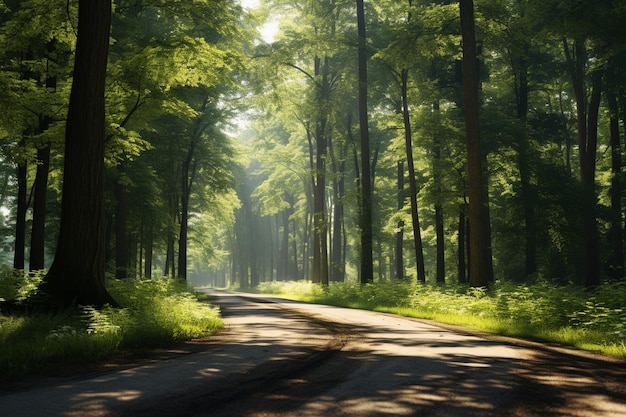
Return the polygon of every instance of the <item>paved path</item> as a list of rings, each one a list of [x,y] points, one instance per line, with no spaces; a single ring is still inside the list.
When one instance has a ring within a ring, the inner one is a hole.
[[[46,386],[37,385],[0,395],[0,416],[159,416],[295,416],[534,416],[626,416],[626,367],[624,363],[586,355],[580,355],[500,338],[485,338],[468,332],[451,330],[417,321],[384,314],[277,300],[256,296],[241,297],[234,293],[212,292],[214,302],[222,307],[228,329],[209,343],[204,351],[115,371],[54,381]]]

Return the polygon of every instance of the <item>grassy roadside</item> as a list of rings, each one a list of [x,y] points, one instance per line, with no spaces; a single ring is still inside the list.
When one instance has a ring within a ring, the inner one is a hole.
[[[363,285],[352,283],[333,283],[326,287],[304,282],[270,282],[259,285],[256,292],[302,301],[391,313],[409,317],[428,319],[496,334],[524,338],[536,341],[550,342],[585,350],[597,352],[619,358],[626,358],[626,283],[605,284],[591,292],[575,285],[561,286],[545,283],[526,285],[499,282],[488,289],[449,285],[443,286],[401,282],[389,282]]]
[[[106,286],[122,307],[97,310],[90,307],[81,307],[77,311],[58,314],[0,314],[0,383],[31,374],[45,374],[51,371],[82,364],[96,363],[116,355],[132,355],[167,346],[179,341],[208,336],[223,326],[218,309],[200,301],[197,294],[184,284],[170,279],[142,280],[130,280],[119,281],[111,279]],[[15,300],[24,300],[35,291],[38,283],[37,277],[25,277],[21,274],[3,271],[0,281],[0,304],[11,297]]]

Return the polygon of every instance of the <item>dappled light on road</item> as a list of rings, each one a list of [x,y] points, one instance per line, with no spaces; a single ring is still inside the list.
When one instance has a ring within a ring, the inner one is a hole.
[[[54,381],[45,381],[37,385],[0,394],[0,409],[4,415],[15,417],[78,416],[233,417],[289,417],[350,416],[366,417],[403,416],[450,416],[565,417],[626,416],[626,396],[624,392],[626,369],[624,362],[576,356],[522,343],[505,343],[461,331],[453,331],[414,320],[385,314],[284,301],[279,303],[259,296],[240,297],[234,293],[212,293],[215,302],[222,307],[227,328],[208,342],[199,343],[193,353],[183,347],[163,359],[150,361],[121,369]]]

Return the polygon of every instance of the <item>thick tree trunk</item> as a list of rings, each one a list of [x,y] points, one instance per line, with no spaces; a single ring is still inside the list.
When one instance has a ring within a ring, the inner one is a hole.
[[[477,51],[476,44],[473,0],[460,0],[460,6],[461,28],[463,44],[463,78],[464,100],[463,106],[465,117],[468,162],[469,194],[470,249],[471,257],[469,258],[470,270],[469,282],[471,286],[486,286],[493,278],[492,260],[490,254],[490,238],[488,224],[488,210],[482,162],[482,155],[479,124],[479,81]]]
[[[76,49],[73,81],[66,127],[63,194],[59,238],[54,260],[41,289],[51,297],[51,303],[59,307],[82,305],[100,306],[115,302],[106,289],[104,281],[105,261],[104,166],[104,145],[105,123],[104,96],[111,16],[111,0],[79,0],[78,35]]]

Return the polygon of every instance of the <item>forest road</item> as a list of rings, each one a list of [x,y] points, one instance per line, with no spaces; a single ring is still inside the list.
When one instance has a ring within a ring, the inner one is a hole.
[[[490,336],[387,314],[301,303],[241,293],[210,291],[212,302],[222,308],[227,329],[209,341],[199,342],[192,353],[184,352],[162,360],[144,362],[118,369],[43,381],[0,393],[0,416],[15,417],[80,416],[228,417],[245,416],[319,417],[346,416],[372,417],[377,416],[626,416],[626,362],[594,355],[506,338]]]

